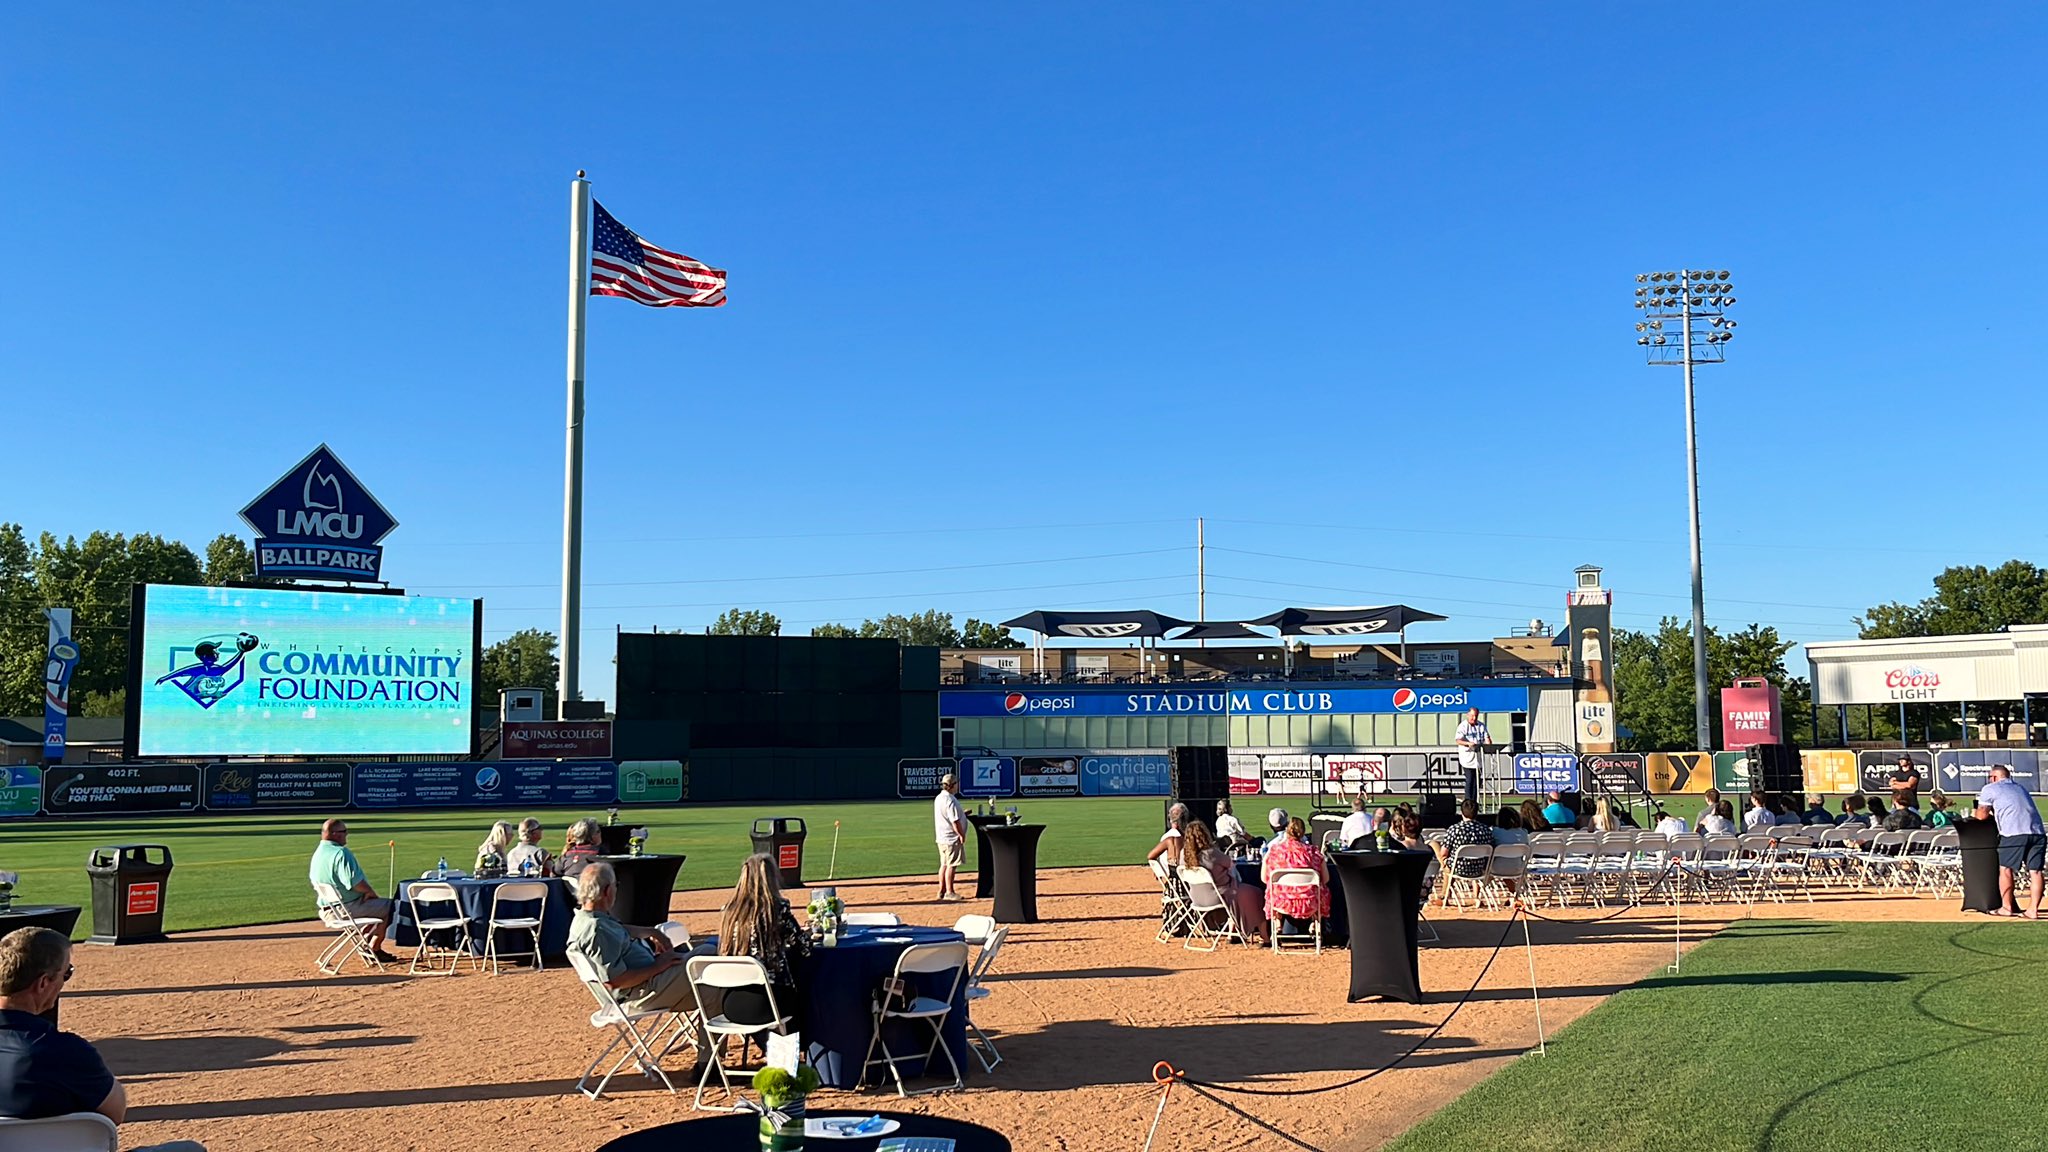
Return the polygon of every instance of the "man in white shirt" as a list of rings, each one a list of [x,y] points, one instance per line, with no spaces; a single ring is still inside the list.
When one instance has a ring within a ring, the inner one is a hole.
[[[1488,730],[1477,707],[1469,708],[1463,721],[1458,726],[1455,739],[1460,769],[1478,771],[1481,767],[1481,757],[1484,746],[1490,743]]]
[[[939,901],[958,901],[962,899],[955,888],[955,876],[964,859],[965,823],[963,810],[958,798],[959,783],[957,775],[949,773],[942,778],[940,791],[934,799],[934,823],[939,862]]]
[[[1989,768],[1989,781],[1979,795],[1974,813],[1977,819],[1995,819],[1999,834],[2000,884],[2000,905],[1995,915],[2013,915],[2020,872],[2030,873],[2030,907],[2018,915],[2038,920],[2043,899],[2044,854],[2048,854],[2048,838],[2044,838],[2044,824],[2039,810],[2027,788],[2012,779],[2010,767],[1998,764]]]
[[[1346,849],[1353,848],[1372,835],[1374,830],[1374,819],[1366,810],[1365,794],[1361,791],[1351,802],[1352,811],[1342,821],[1339,832],[1339,844]]]

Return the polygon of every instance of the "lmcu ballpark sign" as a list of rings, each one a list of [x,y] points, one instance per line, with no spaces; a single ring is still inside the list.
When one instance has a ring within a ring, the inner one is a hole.
[[[378,542],[398,524],[324,443],[240,512],[255,534],[255,575],[371,582],[379,580],[382,550]]]

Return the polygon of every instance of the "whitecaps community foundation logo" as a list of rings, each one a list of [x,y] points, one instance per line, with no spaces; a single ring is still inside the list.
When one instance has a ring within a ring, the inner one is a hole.
[[[246,681],[245,657],[260,646],[260,639],[253,634],[242,632],[231,635],[224,634],[202,638],[189,647],[173,647],[168,654],[170,670],[155,681],[157,685],[172,683],[202,708],[209,709]],[[223,646],[232,648],[233,654],[223,659]]]

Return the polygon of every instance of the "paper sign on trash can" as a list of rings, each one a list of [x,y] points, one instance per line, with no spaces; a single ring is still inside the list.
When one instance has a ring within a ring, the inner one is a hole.
[[[160,909],[160,882],[139,882],[129,884],[127,891],[127,915],[131,916],[156,914]]]

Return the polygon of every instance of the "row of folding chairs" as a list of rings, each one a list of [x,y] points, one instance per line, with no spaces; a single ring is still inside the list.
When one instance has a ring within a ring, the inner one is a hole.
[[[405,899],[419,937],[407,971],[453,975],[464,959],[477,971],[487,966],[494,975],[500,973],[502,960],[529,958],[537,969],[546,967],[538,943],[549,892],[545,882],[508,882],[494,888],[482,953],[475,951],[471,921],[463,914],[455,888],[444,883],[416,882],[408,887]],[[316,962],[320,972],[336,975],[353,958],[372,971],[384,970],[370,941],[370,932],[380,921],[356,915],[331,885],[314,882],[319,917],[325,926],[336,933]],[[508,951],[501,945],[506,932],[523,934],[525,951]]]

